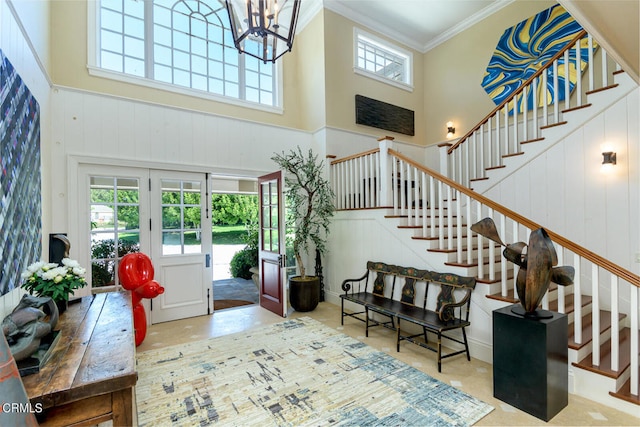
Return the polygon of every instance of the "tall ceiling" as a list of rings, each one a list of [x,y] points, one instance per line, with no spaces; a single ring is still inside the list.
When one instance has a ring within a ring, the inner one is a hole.
[[[327,8],[367,27],[375,30],[421,52],[427,51],[510,3],[515,0],[324,0],[323,5]]]

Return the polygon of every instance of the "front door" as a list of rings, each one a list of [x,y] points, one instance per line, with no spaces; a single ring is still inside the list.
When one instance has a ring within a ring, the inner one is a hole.
[[[260,300],[260,305],[278,315],[286,317],[287,306],[286,301],[286,289],[284,285],[285,272],[285,230],[283,188],[282,172],[276,172],[259,178],[258,182],[259,186],[260,219],[259,248]]]
[[[151,323],[156,323],[209,314],[211,310],[210,294],[212,273],[211,266],[212,235],[209,202],[208,174],[152,170],[150,174],[151,198],[151,228],[152,256],[155,272],[155,279],[165,288],[165,292],[152,300]]]

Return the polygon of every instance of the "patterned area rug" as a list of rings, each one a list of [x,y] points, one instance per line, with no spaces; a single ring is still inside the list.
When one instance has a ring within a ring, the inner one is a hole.
[[[320,425],[397,426],[471,425],[493,410],[491,406],[414,368],[306,316],[247,332],[144,352],[137,356],[139,377],[136,389],[139,426],[174,425],[193,426],[197,425],[276,426]]]

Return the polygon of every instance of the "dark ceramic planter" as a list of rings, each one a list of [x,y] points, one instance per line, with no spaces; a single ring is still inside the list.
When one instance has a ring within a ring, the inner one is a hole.
[[[303,281],[300,276],[294,276],[289,279],[289,298],[291,306],[297,311],[304,312],[313,311],[318,305],[320,297],[320,278],[315,276],[307,276]]]

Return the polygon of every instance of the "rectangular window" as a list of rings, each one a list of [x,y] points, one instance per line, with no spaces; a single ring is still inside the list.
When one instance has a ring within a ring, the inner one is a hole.
[[[357,28],[354,28],[354,71],[359,74],[411,91],[413,89],[412,72],[412,63],[413,57],[411,52],[390,43]]]

